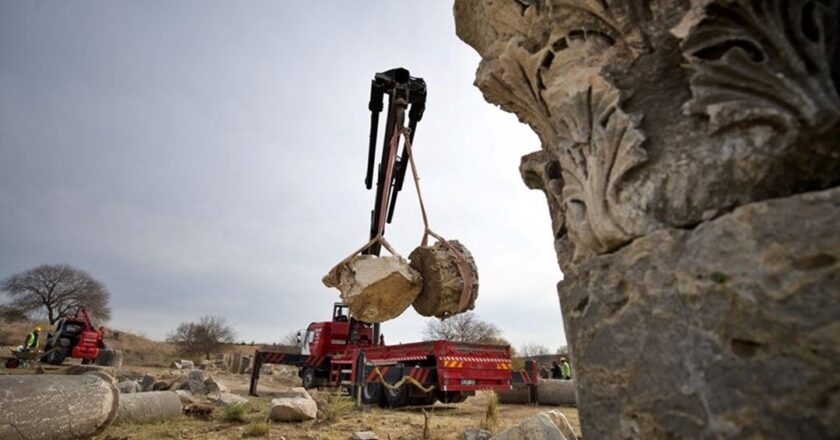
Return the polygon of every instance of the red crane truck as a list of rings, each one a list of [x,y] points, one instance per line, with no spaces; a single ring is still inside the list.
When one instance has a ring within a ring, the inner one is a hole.
[[[321,386],[347,387],[365,403],[396,407],[444,402],[460,402],[480,389],[499,390],[511,389],[512,383],[535,384],[537,379],[536,364],[528,364],[525,370],[512,371],[509,346],[503,345],[471,344],[442,340],[393,345],[384,345],[378,324],[362,323],[346,313],[346,305],[335,304],[331,321],[311,323],[307,329],[298,334],[299,346],[296,353],[257,351],[253,363],[250,393],[255,396],[262,365],[268,363],[299,366],[299,375],[305,388]],[[369,109],[371,113],[370,138],[365,186],[372,189],[379,115],[383,108],[383,97],[388,94],[388,109],[381,161],[379,165],[374,208],[371,214],[370,245],[361,253],[371,255],[380,255],[380,244],[373,239],[383,236],[386,222],[391,223],[398,194],[402,187],[409,164],[410,149],[403,145],[402,153],[398,154],[399,142],[391,142],[396,132],[401,134],[407,114],[410,142],[414,139],[418,123],[425,110],[426,85],[422,78],[412,77],[406,69],[398,68],[376,74],[372,82]],[[536,386],[531,386],[531,393],[535,396]]]
[[[475,344],[441,340],[392,345],[374,345],[372,340],[373,332],[370,324],[359,322],[352,323],[345,313],[346,305],[335,303],[332,321],[311,323],[305,331],[300,333],[299,353],[286,353],[267,351],[257,351],[253,360],[250,393],[256,395],[262,364],[281,364],[297,366],[304,388],[314,388],[320,386],[343,387],[360,394],[363,403],[395,407],[410,405],[427,405],[439,401],[446,403],[459,403],[478,390],[508,390],[516,382],[528,383],[536,380],[536,369],[512,371],[509,346],[503,345]]]

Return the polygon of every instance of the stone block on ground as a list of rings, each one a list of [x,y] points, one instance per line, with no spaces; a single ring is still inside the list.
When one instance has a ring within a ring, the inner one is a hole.
[[[230,391],[228,387],[223,383],[214,378],[210,377],[212,378],[207,378],[204,382],[208,393],[221,393]]]
[[[177,390],[173,392],[175,392],[181,400],[182,404],[186,406],[187,405],[197,404],[200,400],[188,390]]]
[[[323,278],[323,283],[329,287],[336,287],[341,293],[342,301],[348,305],[352,316],[361,321],[372,323],[378,323],[392,319],[403,313],[415,300],[422,288],[422,277],[404,260],[397,257],[377,257],[369,255],[359,255],[340,265]]]
[[[379,440],[379,438],[374,432],[370,431],[364,431],[360,432],[354,432],[351,437],[351,440]]]
[[[575,440],[575,437],[571,438],[566,437],[561,429],[556,425],[551,417],[545,413],[540,413],[526,419],[521,423],[502,432],[493,437],[492,440]]]
[[[116,421],[128,421],[136,423],[164,420],[181,416],[183,407],[180,396],[174,392],[170,391],[154,391],[152,392],[128,394],[120,396]]]
[[[223,392],[218,394],[218,396],[210,397],[213,401],[224,406],[228,406],[238,404],[244,404],[248,402],[248,399],[233,393],[227,392]]]
[[[298,387],[279,393],[279,397],[272,399],[269,408],[269,417],[272,421],[283,422],[295,422],[299,421],[312,420],[316,418],[318,409],[316,403],[305,389]]]
[[[239,366],[239,371],[236,372],[239,374],[246,374],[250,372],[250,370],[252,362],[252,357],[250,356],[242,356],[241,359]]]
[[[170,365],[170,367],[179,370],[185,369],[190,370],[195,368],[194,362],[190,360],[185,360],[173,360]]]
[[[421,246],[415,249],[409,256],[411,267],[421,275],[423,282],[422,289],[412,304],[415,310],[423,316],[432,316],[443,318],[459,313],[459,307],[465,281],[456,264],[455,253],[441,242],[437,242],[432,246]],[[464,255],[471,279],[472,288],[467,308],[461,312],[473,309],[478,294],[479,282],[477,267],[471,253],[458,240],[450,240],[449,243]]]
[[[577,402],[575,384],[573,380],[548,379],[543,379],[538,382],[538,394],[539,404],[544,405],[553,405],[577,407]]]
[[[121,394],[136,393],[142,391],[142,388],[138,382],[134,381],[124,381],[117,384],[117,386]]]
[[[148,391],[152,391],[156,381],[155,377],[149,374],[145,374],[140,380],[141,390],[145,392]]]

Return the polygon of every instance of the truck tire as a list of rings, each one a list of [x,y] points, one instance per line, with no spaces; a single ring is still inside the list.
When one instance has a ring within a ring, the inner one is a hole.
[[[312,389],[317,387],[317,383],[316,372],[314,368],[310,367],[306,367],[303,371],[301,375],[302,383],[303,388],[309,390],[307,389]]]
[[[419,396],[415,396],[411,397],[411,405],[416,406],[426,406],[434,404],[437,400],[436,394],[432,391]]]
[[[67,356],[69,352],[67,348],[63,347],[55,347],[54,345],[50,345],[49,348],[45,347],[47,353],[41,357],[41,362],[53,365],[61,365]]]
[[[362,394],[361,399],[363,404],[375,404],[380,405],[384,402],[383,397],[383,386],[379,383],[366,383],[362,388]]]
[[[386,387],[384,391],[386,400],[389,406],[395,408],[407,406],[411,404],[411,399],[409,393],[409,387],[412,385],[404,384],[395,389]]]

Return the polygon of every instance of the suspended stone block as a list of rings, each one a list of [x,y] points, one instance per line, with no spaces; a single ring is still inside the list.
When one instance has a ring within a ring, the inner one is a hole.
[[[422,278],[405,260],[398,257],[378,257],[370,255],[359,255],[340,265],[323,278],[324,284],[329,287],[336,287],[341,293],[342,301],[349,306],[351,315],[359,320],[370,323],[379,323],[397,317],[409,307],[421,291]]]
[[[434,316],[442,319],[474,308],[478,293],[479,281],[477,268],[473,256],[465,246],[456,240],[450,240],[449,243],[464,255],[471,280],[472,288],[467,306],[464,310],[458,310],[465,281],[456,264],[456,254],[442,243],[438,242],[432,246],[421,246],[415,249],[409,256],[411,267],[421,275],[423,280],[423,288],[412,304],[415,310],[423,316]]]

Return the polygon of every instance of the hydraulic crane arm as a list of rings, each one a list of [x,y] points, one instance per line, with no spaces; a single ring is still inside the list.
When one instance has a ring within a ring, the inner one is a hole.
[[[402,188],[406,172],[409,166],[409,150],[403,146],[401,154],[397,151],[400,147],[399,142],[391,142],[395,132],[404,127],[406,111],[408,115],[408,126],[410,130],[410,139],[413,143],[418,123],[422,118],[425,108],[427,88],[423,78],[412,77],[407,69],[395,68],[375,75],[371,83],[370,100],[368,106],[371,113],[371,119],[365,185],[368,190],[372,189],[376,155],[377,136],[379,131],[379,116],[384,107],[384,97],[388,95],[388,104],[381,159],[378,168],[374,208],[371,212],[370,240],[384,234],[385,224],[392,221],[398,194]],[[380,255],[381,246],[377,241],[361,253],[368,255]],[[378,344],[380,337],[380,324],[373,325],[373,344]],[[348,338],[353,339],[355,331],[355,320],[351,320],[351,326]]]
[[[408,165],[408,151],[403,145],[401,154],[397,155],[399,146],[391,143],[395,130],[404,126],[406,109],[408,112],[408,126],[411,130],[409,138],[413,141],[417,126],[425,111],[426,91],[425,81],[421,78],[412,77],[407,69],[395,68],[375,75],[372,81],[369,108],[371,112],[371,121],[367,168],[365,183],[367,189],[372,189],[374,166],[380,113],[383,109],[384,97],[388,95],[387,120],[382,144],[383,149],[377,175],[375,205],[371,213],[370,239],[384,233],[385,224],[392,221],[398,194],[402,188]],[[381,247],[377,242],[362,253],[379,256]]]

